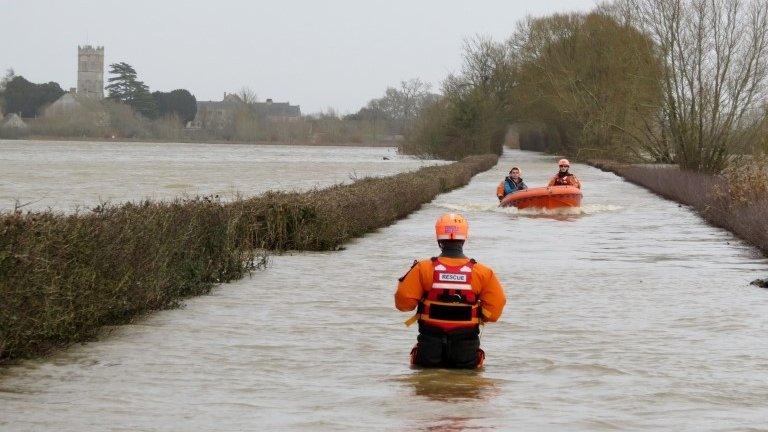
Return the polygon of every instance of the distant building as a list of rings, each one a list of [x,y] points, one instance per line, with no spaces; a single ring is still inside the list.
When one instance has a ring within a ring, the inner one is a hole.
[[[194,129],[223,129],[234,122],[235,115],[238,109],[243,106],[243,101],[237,94],[227,94],[225,91],[222,101],[197,101],[197,111],[194,120],[187,126]]]
[[[90,45],[84,46],[78,46],[78,56],[77,87],[70,90],[43,110],[43,116],[48,117],[61,115],[69,113],[82,106],[82,102],[85,98],[98,101],[104,99],[104,46],[94,47]]]
[[[21,118],[17,113],[13,113],[8,115],[2,124],[2,129],[9,129],[24,130],[28,128],[28,126]]]
[[[189,123],[188,127],[194,129],[223,129],[233,124],[238,110],[245,107],[243,100],[236,94],[229,93],[224,93],[222,101],[197,101],[197,112],[194,120]],[[276,103],[270,98],[265,102],[258,102],[253,104],[253,108],[257,116],[264,118],[270,121],[295,121],[301,117],[300,106],[291,105],[287,102],[281,103]]]
[[[77,99],[79,98],[75,88],[71,88],[68,92],[63,95],[58,99],[43,109],[42,117],[60,116],[69,113],[82,106],[81,102]]]
[[[275,102],[271,99],[267,99],[265,103],[256,103],[255,106],[257,112],[272,121],[294,121],[300,118],[301,115],[300,110],[300,106],[295,106],[291,105],[287,102],[282,103],[280,102]]]
[[[100,100],[104,98],[104,46],[94,47],[90,45],[84,46],[78,46],[78,66],[77,95],[85,97]]]

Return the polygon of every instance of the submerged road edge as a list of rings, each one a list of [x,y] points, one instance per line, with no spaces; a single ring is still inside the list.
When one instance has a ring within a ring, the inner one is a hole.
[[[587,160],[587,164],[603,171],[613,173],[629,182],[642,187],[664,198],[690,207],[710,225],[727,230],[744,241],[760,250],[768,258],[768,232],[764,222],[765,214],[768,214],[768,196],[746,201],[740,199],[731,193],[732,186],[717,175],[684,171],[672,166],[649,166],[619,163],[605,160]]]

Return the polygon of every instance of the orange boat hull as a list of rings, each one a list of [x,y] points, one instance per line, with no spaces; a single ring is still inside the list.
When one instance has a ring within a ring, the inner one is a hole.
[[[567,207],[578,207],[581,205],[582,193],[580,189],[570,186],[553,186],[549,187],[532,188],[522,191],[516,192],[505,197],[500,204],[501,207],[508,207],[513,206],[519,209],[532,208],[536,208],[553,209]]]

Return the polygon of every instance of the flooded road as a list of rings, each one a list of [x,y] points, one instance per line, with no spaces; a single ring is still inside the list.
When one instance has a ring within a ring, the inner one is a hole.
[[[250,197],[268,190],[302,190],[350,181],[357,177],[389,175],[417,168],[432,161],[421,161],[397,155],[394,148],[293,146],[278,145],[90,142],[20,141],[0,140],[0,210],[13,209],[16,202],[27,204],[23,209],[38,210],[51,207],[57,210],[70,211],[79,206],[93,207],[103,201],[119,202],[140,200],[145,198],[166,199],[186,195],[219,195],[228,199],[239,193]]]
[[[495,187],[513,164],[521,167],[528,186],[542,185],[557,167],[552,157],[509,150],[496,168],[476,176],[468,186],[444,195],[397,224],[349,243],[343,252],[301,253],[274,257],[268,269],[216,289],[212,295],[190,299],[183,309],[159,312],[133,325],[118,327],[102,340],[73,348],[45,360],[30,361],[0,372],[0,429],[18,431],[64,431],[417,430],[591,430],[735,431],[768,429],[768,292],[748,285],[749,281],[768,274],[768,262],[724,231],[709,227],[690,211],[609,174],[579,164],[571,167],[584,183],[584,210],[576,215],[517,214],[514,209],[496,209]],[[460,210],[471,222],[467,253],[494,268],[506,290],[509,301],[500,322],[483,328],[482,344],[488,355],[484,371],[415,370],[407,366],[416,331],[401,324],[408,316],[393,309],[395,282],[415,258],[425,258],[438,253],[433,238],[434,219],[448,210]]]

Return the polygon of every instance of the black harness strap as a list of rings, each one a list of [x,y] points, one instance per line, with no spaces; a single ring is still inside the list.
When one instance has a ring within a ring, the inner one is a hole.
[[[414,260],[412,265],[404,275],[398,279],[399,282],[403,282],[403,281],[413,268],[418,264],[418,260]]]

